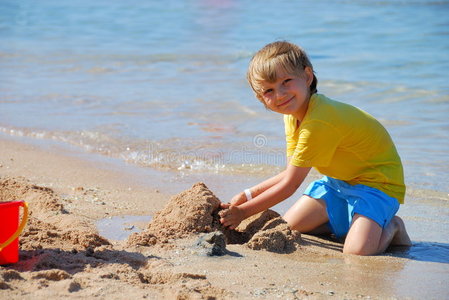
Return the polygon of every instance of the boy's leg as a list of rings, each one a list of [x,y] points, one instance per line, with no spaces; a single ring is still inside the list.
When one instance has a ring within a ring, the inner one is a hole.
[[[322,225],[328,222],[328,217],[326,209],[326,204],[324,200],[320,199],[315,199],[306,195],[303,195],[286,213],[283,217],[285,221],[289,224],[290,228],[294,230],[297,230],[303,233],[313,233],[317,234],[329,232],[330,231],[325,229]]]
[[[343,251],[345,253],[360,255],[372,255],[379,254],[385,251],[390,244],[395,245],[411,246],[411,242],[404,225],[403,221],[399,217],[395,216],[391,221],[384,229],[372,219],[359,214],[354,214],[353,221],[345,241]]]

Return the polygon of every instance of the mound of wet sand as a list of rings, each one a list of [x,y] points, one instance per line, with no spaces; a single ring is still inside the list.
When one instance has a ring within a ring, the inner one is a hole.
[[[47,214],[51,212],[56,213],[64,213],[63,205],[60,203],[59,198],[53,191],[53,190],[47,187],[38,186],[29,182],[29,181],[22,177],[14,178],[5,177],[0,179],[0,202],[9,201],[17,201],[21,200],[29,202],[30,212],[29,211],[30,217],[34,214],[40,214],[44,213]]]
[[[134,234],[129,241],[139,244],[138,237],[153,237],[156,238],[149,243],[161,242],[165,243],[172,239],[182,238],[193,233],[211,232],[220,227],[217,214],[220,205],[220,201],[203,183],[197,183],[192,188],[181,193],[173,197],[165,207],[165,208],[157,213],[149,224],[143,235],[138,235]]]
[[[282,253],[288,253],[292,252],[296,250],[301,241],[301,236],[299,232],[291,230],[286,222],[281,218],[281,217],[277,217],[270,220],[265,223],[261,230],[256,232],[247,243],[248,247],[255,250],[265,250],[273,252]]]
[[[288,253],[294,251],[301,242],[300,232],[290,230],[287,224],[276,212],[269,210],[263,212],[249,218],[243,222],[234,230],[230,230],[222,226],[219,221],[220,201],[207,187],[204,183],[196,183],[192,188],[182,192],[171,199],[164,209],[157,213],[144,232],[132,234],[128,239],[127,244],[130,246],[140,245],[145,246],[168,243],[171,240],[186,237],[193,234],[221,231],[225,236],[226,244],[244,244],[248,247],[255,250],[265,250],[280,253]]]

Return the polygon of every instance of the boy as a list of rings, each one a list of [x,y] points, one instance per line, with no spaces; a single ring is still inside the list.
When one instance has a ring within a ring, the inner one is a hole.
[[[389,245],[411,245],[403,221],[395,215],[404,198],[405,188],[401,161],[391,138],[383,126],[370,115],[350,105],[335,101],[317,93],[317,81],[311,64],[305,52],[299,47],[288,42],[281,41],[269,44],[256,53],[250,63],[248,71],[248,80],[258,99],[269,109],[284,115],[288,163],[286,170],[275,176],[233,197],[230,204],[222,204],[221,223],[233,229],[245,218],[269,208],[291,196],[305,179],[312,166],[325,176],[321,179],[311,183],[302,196],[287,212],[284,218],[291,228],[300,232],[314,234],[333,233],[339,238],[345,238],[343,252],[361,255],[372,255],[384,252]]]

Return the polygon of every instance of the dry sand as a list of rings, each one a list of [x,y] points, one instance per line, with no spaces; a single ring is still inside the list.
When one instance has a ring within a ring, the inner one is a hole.
[[[157,188],[136,179],[136,174],[126,168],[118,168],[113,164],[88,161],[69,153],[59,154],[57,147],[43,149],[3,138],[0,142],[0,201],[25,200],[30,204],[30,217],[26,229],[20,237],[20,260],[17,264],[0,266],[0,299],[55,299],[59,298],[140,299],[269,299],[334,298],[338,299],[383,298],[422,298],[428,280],[414,281],[419,278],[419,262],[389,256],[359,257],[341,254],[341,244],[290,230],[276,212],[268,211],[246,220],[234,232],[224,228],[218,223],[219,199],[202,183],[193,184],[192,188],[174,196],[161,193]],[[134,233],[125,241],[109,240],[99,235],[94,223],[99,219],[120,215],[154,215],[153,220],[139,233]],[[432,298],[444,298],[447,294],[430,290]],[[405,269],[413,273],[404,275]]]

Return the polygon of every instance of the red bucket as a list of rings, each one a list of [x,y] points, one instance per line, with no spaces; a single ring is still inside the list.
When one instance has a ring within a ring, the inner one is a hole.
[[[26,224],[28,216],[28,204],[23,201],[10,201],[8,202],[0,202],[0,265],[16,263],[18,261],[19,253],[19,244],[18,237],[24,228]],[[19,224],[19,208],[21,205],[24,209],[21,223]]]

